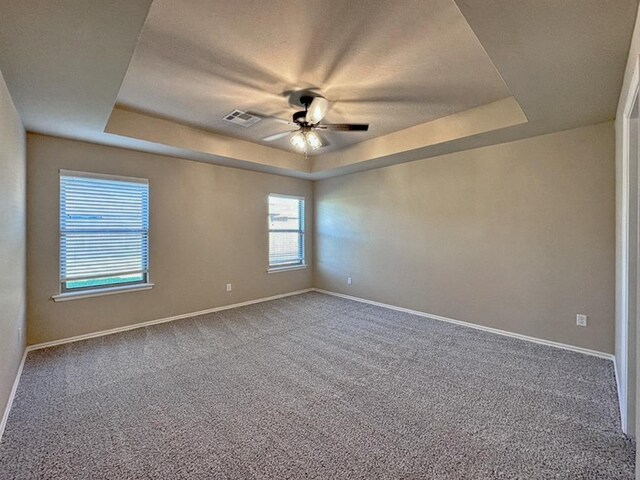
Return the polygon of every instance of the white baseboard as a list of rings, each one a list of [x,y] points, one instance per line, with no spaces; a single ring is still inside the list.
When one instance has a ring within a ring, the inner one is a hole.
[[[7,422],[9,415],[15,396],[25,362],[27,354],[27,350],[25,349],[17,372],[15,377],[9,397],[2,418],[0,425],[0,441],[1,441]]]
[[[436,320],[454,324],[496,334],[562,349],[593,356],[614,361],[614,355],[581,347],[571,345],[538,338],[489,327],[441,316],[383,303],[369,300],[362,298],[339,293],[316,288],[313,288],[314,291],[359,302],[373,305]]]
[[[96,332],[70,337],[63,339],[40,343],[28,346],[26,350],[27,352],[45,348],[64,344],[117,333],[139,328],[143,328],[149,326],[197,316],[259,303],[301,294],[313,291],[313,288],[301,290],[233,304],[221,306],[199,311],[148,321]]]

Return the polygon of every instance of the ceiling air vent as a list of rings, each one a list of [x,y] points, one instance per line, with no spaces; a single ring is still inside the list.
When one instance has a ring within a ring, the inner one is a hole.
[[[248,127],[253,125],[262,119],[256,115],[252,115],[242,111],[238,110],[234,110],[229,114],[223,117],[224,120],[244,127]]]

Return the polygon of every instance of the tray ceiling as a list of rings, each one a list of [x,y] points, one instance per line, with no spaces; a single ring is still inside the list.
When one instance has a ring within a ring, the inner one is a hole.
[[[326,118],[325,123],[370,123],[370,131],[354,133],[331,132],[324,135],[332,144],[317,151],[321,154],[509,97],[511,93],[453,0],[349,2],[341,0],[306,0],[212,2],[208,0],[154,0],[118,96],[118,105],[225,135],[260,143],[262,137],[288,130],[287,126],[267,118],[248,128],[222,121],[223,116],[235,109],[289,120],[296,109],[289,105],[286,92],[313,87],[334,103]],[[288,138],[267,145],[292,150]]]
[[[0,20],[0,70],[27,131],[252,170],[313,179],[365,170],[612,120],[615,114],[639,0],[415,0],[391,1],[285,0],[270,2],[247,0],[128,0],[88,2],[84,0],[23,0],[3,4]],[[273,148],[257,139],[280,130],[278,122],[264,120],[248,129],[219,121],[223,115],[236,108],[285,118],[293,112],[282,93],[289,89],[317,87],[336,104],[326,119],[331,122],[370,122],[369,134],[331,133],[333,146],[308,159],[288,150],[287,140]]]

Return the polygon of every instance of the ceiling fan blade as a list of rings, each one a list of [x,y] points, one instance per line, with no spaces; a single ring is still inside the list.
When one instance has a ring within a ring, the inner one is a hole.
[[[267,117],[265,118],[274,120],[279,123],[286,124],[292,126],[296,126],[297,124],[291,121],[289,121],[275,117]]]
[[[317,133],[322,143],[322,147],[330,146],[331,145],[331,141],[330,143],[325,136],[319,133]]]
[[[311,103],[308,108],[306,117],[305,119],[307,123],[312,124],[316,124],[320,122],[325,116],[330,106],[330,102],[324,98],[318,96],[314,97]]]
[[[263,141],[267,141],[268,142],[278,140],[285,137],[296,130],[290,130],[292,131],[288,131],[279,133],[262,138]]]
[[[322,124],[315,127],[322,130],[335,131],[367,131],[370,125],[367,124]]]
[[[297,124],[289,120],[285,120],[274,116],[266,115],[254,112],[246,112],[251,115],[257,116],[264,120],[272,120],[277,122],[280,123],[292,126],[297,126]]]

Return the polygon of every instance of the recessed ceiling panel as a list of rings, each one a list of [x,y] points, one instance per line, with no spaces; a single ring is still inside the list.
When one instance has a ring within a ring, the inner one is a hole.
[[[289,120],[296,109],[289,104],[287,93],[301,89],[314,88],[333,103],[325,119],[325,123],[370,123],[369,132],[331,132],[324,134],[330,145],[317,151],[324,153],[511,96],[510,92],[469,26],[452,0],[427,0],[405,1],[282,0],[271,2],[256,0],[155,0],[153,4],[118,97],[119,105],[226,135],[260,143],[263,137],[287,130],[287,125],[267,118],[247,128],[222,119],[234,110]],[[291,150],[287,137],[267,145]]]

